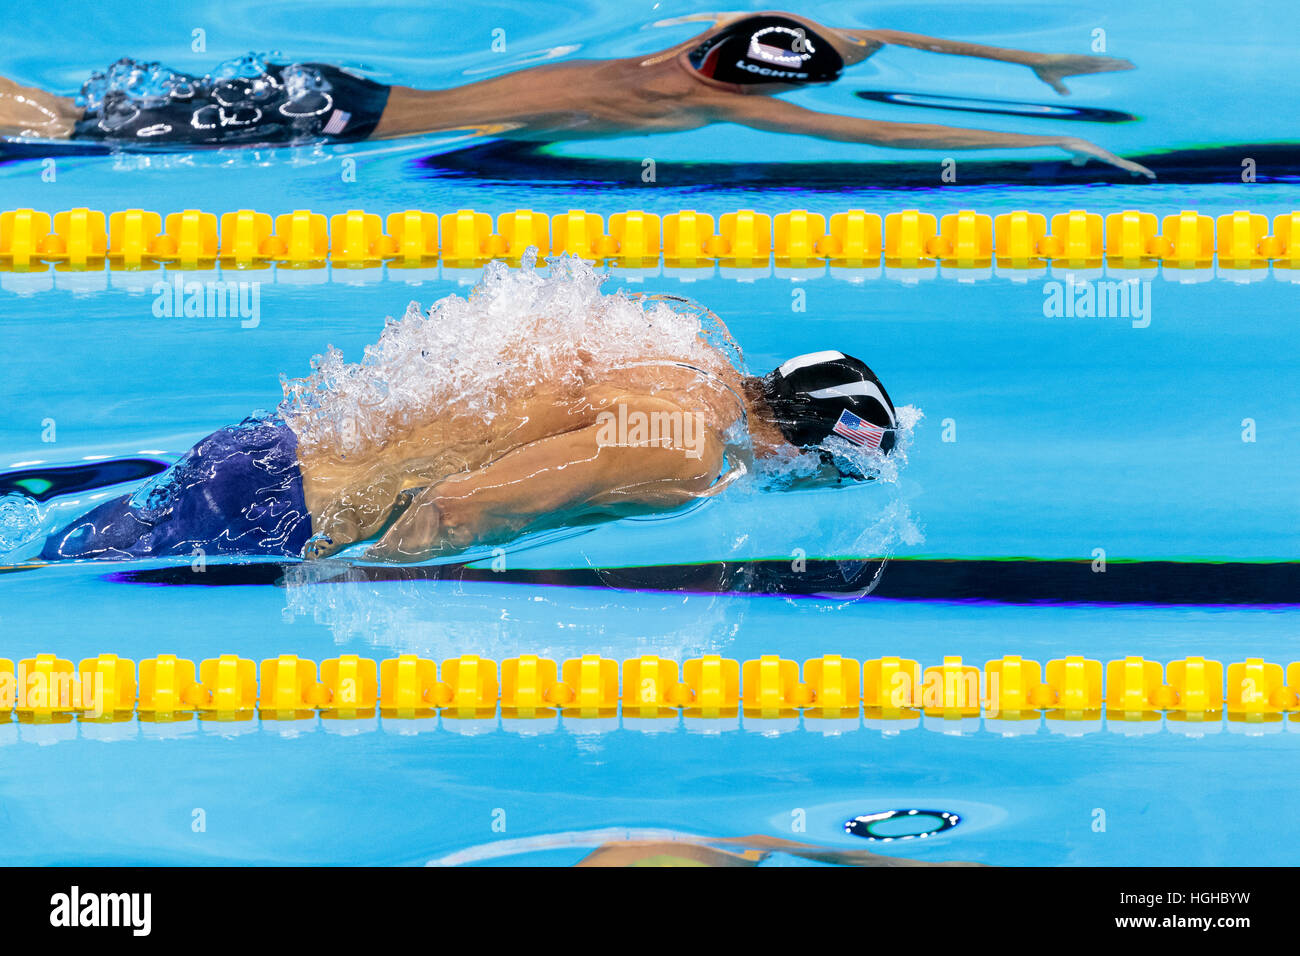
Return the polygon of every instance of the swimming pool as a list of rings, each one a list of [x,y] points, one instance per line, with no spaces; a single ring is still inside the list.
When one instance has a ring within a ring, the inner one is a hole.
[[[1293,457],[1300,403],[1290,379],[1297,287],[1287,269],[1152,272],[1147,317],[1048,315],[1053,288],[1071,273],[763,267],[612,269],[608,287],[687,295],[719,313],[756,369],[827,346],[868,358],[897,401],[923,411],[899,482],[836,500],[792,497],[779,513],[723,506],[655,522],[617,522],[511,554],[511,579],[384,576],[335,565],[324,575],[245,564],[193,573],[185,561],[15,567],[0,575],[1,657],[217,657],[388,658],[635,657],[912,657],[928,667],[953,654],[976,666],[1009,654],[1029,658],[1295,660],[1297,517]],[[0,723],[0,796],[7,821],[4,863],[571,863],[623,831],[785,837],[832,847],[863,848],[843,823],[860,814],[906,807],[955,812],[962,823],[929,839],[869,845],[882,854],[997,864],[1254,865],[1290,863],[1296,722],[1036,721],[1012,729],[991,721],[768,718],[426,718]],[[1242,184],[1237,168],[1151,184],[893,184],[877,150],[869,192],[843,178],[786,196],[754,177],[709,185],[698,170],[673,184],[673,159],[730,162],[759,147],[770,160],[850,162],[846,148],[738,136],[717,148],[694,132],[653,141],[566,145],[521,182],[496,180],[441,145],[363,146],[247,156],[59,158],[53,183],[31,159],[0,166],[5,208],[314,211],[585,209],[591,212],[814,208],[818,211],[1124,211],[1286,214],[1297,208],[1295,186],[1279,173]],[[0,468],[144,456],[168,461],[209,431],[279,401],[279,374],[304,374],[308,357],[333,343],[355,360],[388,316],[466,288],[478,272],[436,266],[426,270],[273,269],[259,284],[259,319],[157,317],[152,283],[119,271],[0,273],[0,345],[10,372],[0,384]],[[1186,109],[1171,50],[1150,27],[1189,37],[1170,9],[1060,12],[1003,4],[872,11],[891,27],[990,37],[1007,44],[1063,45],[1101,25],[1143,73],[1076,80],[1078,101],[1142,114],[1110,147],[1272,142],[1287,124],[1258,110],[1225,110],[1239,84],[1268,68],[1284,7],[1243,10],[1219,43],[1259,54],[1206,77],[1201,105]],[[67,88],[81,70],[130,52],[187,67],[292,37],[314,57],[365,62],[382,74],[434,85],[482,62],[468,54],[434,75],[428,59],[342,38],[390,22],[415,36],[425,11],[328,12],[331,29],[305,27],[272,5],[237,50],[172,56],[160,47],[169,29],[189,35],[191,12],[163,14],[130,44],[106,26],[73,55],[35,43],[8,71]],[[889,562],[872,594],[853,600],[733,592],[649,587],[636,577],[552,573],[727,561],[745,532],[772,558],[889,513]],[[585,56],[647,49],[630,14],[568,6],[555,23],[535,10],[481,8],[467,33],[504,23],[528,53],[579,43]],[[870,86],[1028,98],[1018,79],[978,63],[916,83],[908,53],[869,69]],[[619,189],[572,181],[574,156],[609,170]],[[638,180],[644,155],[667,157],[653,186]]]

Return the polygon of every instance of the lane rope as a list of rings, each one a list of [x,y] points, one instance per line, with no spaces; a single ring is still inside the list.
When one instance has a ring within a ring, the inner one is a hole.
[[[708,654],[680,662],[650,654],[619,661],[591,653],[560,662],[528,653],[498,662],[469,653],[438,662],[411,653],[380,661],[348,654],[318,662],[289,654],[255,661],[230,654],[199,661],[163,654],[137,662],[108,653],[74,662],[46,653],[19,660],[0,659],[0,718],[31,722],[56,718],[178,720],[197,714],[229,718],[308,719],[318,714],[335,720],[385,716],[504,717],[528,719],[554,716],[658,718],[682,715],[701,718],[764,717],[864,718],[884,721],[980,718],[1011,722],[1039,719],[1074,721],[1154,721],[1164,715],[1172,720],[1278,722],[1299,711],[1300,660],[1284,666],[1257,658],[1229,663],[1193,656],[1163,664],[1134,655],[1106,662],[1073,655],[1041,663],[1011,654],[976,667],[953,655],[925,668],[914,658],[882,657],[864,661],[832,654],[799,662],[770,654],[743,661]]]
[[[192,209],[165,215],[136,208],[106,213],[81,207],[52,214],[28,208],[0,212],[0,270],[152,270],[167,265],[193,269],[221,266],[251,269],[276,265],[294,268],[422,268],[434,262],[470,268],[496,258],[519,265],[534,248],[540,261],[563,254],[633,266],[640,264],[680,268],[782,264],[890,265],[900,268],[921,268],[936,264],[975,269],[994,263],[1010,268],[1038,268],[1047,262],[1087,268],[1103,264],[1139,269],[1156,265],[1197,270],[1218,262],[1221,268],[1248,270],[1269,266],[1300,270],[1300,210],[1268,217],[1242,210],[1212,218],[1190,209],[1161,217],[1134,209],[1103,215],[1081,209],[1047,215],[1020,210],[992,216],[968,209],[940,216],[914,209],[882,214],[856,209],[824,215],[799,209],[772,215],[747,209],[713,215],[688,209],[662,216],[633,209],[604,216],[576,209],[554,215],[521,209],[496,216],[468,209],[442,214],[413,209],[381,215],[356,209],[328,217],[303,209],[275,216],[247,209],[218,215]]]

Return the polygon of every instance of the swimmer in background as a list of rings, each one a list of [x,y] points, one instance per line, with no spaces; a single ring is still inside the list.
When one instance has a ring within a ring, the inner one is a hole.
[[[609,829],[500,840],[430,861],[430,866],[451,866],[470,865],[530,852],[566,850],[590,846],[595,848],[574,865],[578,867],[711,867],[722,868],[755,867],[780,854],[832,866],[904,868],[921,867],[983,867],[980,863],[960,861],[935,862],[878,854],[867,850],[827,847],[759,834],[736,837],[710,837],[665,830]]]
[[[551,141],[691,130],[719,123],[733,123],[760,130],[892,148],[956,150],[1053,147],[1063,149],[1078,164],[1093,158],[1134,174],[1154,178],[1152,171],[1077,136],[1009,133],[932,124],[884,121],[814,111],[775,97],[808,85],[829,83],[839,78],[844,67],[866,60],[887,44],[1024,65],[1060,94],[1067,94],[1064,77],[1130,69],[1130,61],[1111,57],[1027,52],[880,29],[832,28],[789,13],[698,14],[664,23],[711,20],[708,30],[658,54],[607,60],[572,60],[536,66],[450,89],[430,90],[384,85],[326,64],[268,65],[261,75],[206,78],[168,73],[153,100],[134,100],[121,90],[87,98],[87,104],[0,78],[0,135],[99,141],[122,147],[263,145],[379,139],[464,130],[513,139]]]
[[[718,492],[740,473],[729,437],[739,425],[747,432],[744,455],[812,462],[797,480],[805,484],[835,484],[872,477],[859,463],[886,455],[895,447],[898,418],[884,387],[864,363],[837,351],[816,352],[793,358],[763,377],[742,375],[721,351],[696,340],[678,356],[661,353],[616,369],[581,355],[566,384],[543,383],[520,394],[506,387],[500,413],[473,412],[454,400],[427,414],[394,413],[374,440],[352,441],[356,426],[347,424],[340,438],[301,443],[302,419],[255,418],[209,435],[178,462],[131,494],[105,502],[45,539],[42,560],[188,557],[196,553],[318,558],[376,537],[365,558],[389,562],[414,562],[458,554],[472,547],[507,542],[526,532],[672,510]],[[471,369],[469,387],[483,391],[500,385],[501,370]],[[526,359],[505,355],[496,365]],[[657,420],[658,434],[644,427]]]

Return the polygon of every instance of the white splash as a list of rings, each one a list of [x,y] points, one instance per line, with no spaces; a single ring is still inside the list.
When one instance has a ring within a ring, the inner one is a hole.
[[[450,408],[490,421],[519,399],[545,388],[565,391],[578,388],[605,370],[658,362],[685,363],[712,375],[742,368],[741,352],[721,322],[705,309],[663,299],[600,291],[606,277],[578,258],[565,258],[552,262],[548,275],[537,272],[530,257],[516,270],[498,262],[490,263],[467,298],[452,294],[436,302],[426,314],[413,302],[401,320],[388,319],[378,341],[366,347],[362,361],[350,364],[334,346],[313,358],[311,375],[301,379],[281,378],[285,396],[279,410],[306,450],[328,450],[344,456],[385,441],[396,430],[428,416],[446,414]]]
[[[41,532],[44,515],[38,503],[32,498],[23,494],[13,492],[0,495],[0,560],[10,560],[13,556],[8,553],[33,540]]]
[[[924,417],[924,412],[911,405],[896,407],[895,444],[887,455],[851,443],[835,435],[828,436],[818,449],[806,450],[786,457],[776,456],[759,462],[759,471],[765,487],[771,490],[781,490],[797,484],[801,479],[813,478],[824,472],[822,452],[828,452],[834,464],[844,473],[855,473],[867,476],[874,481],[896,485],[907,463],[916,427]]]

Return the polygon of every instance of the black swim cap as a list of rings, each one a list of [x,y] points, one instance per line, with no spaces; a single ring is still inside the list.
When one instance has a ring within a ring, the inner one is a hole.
[[[888,453],[895,446],[897,419],[892,402],[880,381],[865,363],[837,351],[823,351],[803,355],[790,359],[761,380],[764,397],[782,434],[793,445],[805,448],[818,446],[833,434],[856,446]]]
[[[841,57],[829,42],[800,23],[785,17],[756,16],[742,19],[728,25],[706,39],[688,54],[689,63],[702,75],[723,82],[737,84],[773,83],[827,83],[838,78],[844,65]]]

